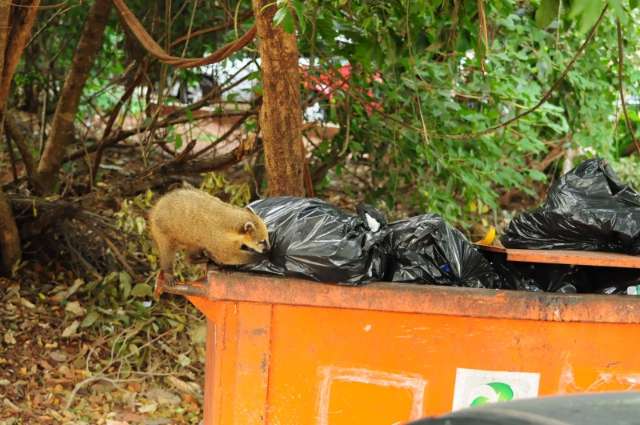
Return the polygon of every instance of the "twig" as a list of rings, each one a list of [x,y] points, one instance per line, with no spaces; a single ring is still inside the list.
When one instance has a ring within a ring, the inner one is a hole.
[[[104,277],[98,272],[96,268],[87,261],[78,250],[73,247],[69,239],[67,231],[66,233],[65,231],[64,236],[65,243],[71,254],[75,256],[82,266],[87,271],[92,275],[99,280],[102,280]]]
[[[182,54],[181,52],[181,57],[185,57],[191,36],[193,28],[194,19],[198,4],[198,0],[194,0],[194,2],[191,13],[189,24],[188,26],[187,37],[184,44]],[[185,5],[186,7],[186,2]],[[169,48],[171,47],[170,45]]]
[[[172,328],[155,337],[139,347],[138,346],[138,351],[152,344],[170,334],[177,332],[177,328]],[[131,352],[120,358],[114,360],[121,362],[126,359],[131,357],[137,353],[135,352]],[[106,370],[114,364],[110,361],[102,370],[102,372]]]
[[[84,386],[97,381],[106,381],[114,386],[119,387],[119,383],[132,382],[138,382],[144,379],[139,378],[119,379],[113,379],[102,375],[100,376],[96,376],[90,377],[76,384],[74,388],[70,394],[65,406],[65,410],[69,410],[79,390],[83,388]]]
[[[426,145],[430,144],[429,133],[426,125],[426,121],[424,117],[422,109],[420,100],[418,96],[416,96],[416,102],[422,127],[423,136],[425,144]]]
[[[13,148],[11,141],[11,137],[7,134],[6,135],[5,140],[7,144],[7,150],[10,158],[13,180],[14,184],[17,181],[18,177],[16,162],[16,160]]]
[[[637,139],[630,119],[628,113],[625,100],[623,84],[624,73],[623,68],[624,55],[622,30],[619,18],[617,18],[616,22],[618,49],[618,87],[620,95],[621,104],[626,124],[633,143],[640,154],[640,144]]]
[[[477,0],[478,17],[479,23],[479,27],[480,33],[479,42],[482,42],[484,48],[481,51],[480,58],[480,65],[482,73],[486,75],[485,62],[485,58],[488,51],[489,46],[488,35],[487,22],[484,4],[484,0]]]
[[[179,44],[187,41],[198,36],[221,31],[233,27],[234,23],[234,19],[230,19],[225,22],[221,24],[212,27],[196,30],[179,37],[172,42],[171,45],[172,48]],[[253,11],[248,11],[239,18],[242,21],[244,21],[253,15]]]
[[[225,111],[190,117],[184,117],[173,119],[166,119],[157,123],[154,128],[162,128],[197,120],[211,119],[220,117],[241,116],[245,115],[245,112]],[[146,124],[129,130],[122,130],[109,137],[104,143],[104,148],[111,147],[124,140],[130,137],[144,132],[149,130],[152,124]],[[95,152],[97,148],[97,144],[86,148],[86,150],[79,150],[66,156],[63,161],[64,163],[79,159],[85,155],[85,152]]]
[[[112,344],[110,352],[110,358],[108,364],[102,371],[103,372],[109,368],[116,360],[116,356],[120,356],[122,352],[128,345],[128,341],[135,336],[140,332],[149,324],[153,321],[152,318],[151,320],[147,320],[137,325],[136,328],[130,331],[128,328],[121,332],[114,338],[112,340]],[[117,352],[114,351],[115,347],[121,337],[124,337]]]
[[[142,80],[146,66],[146,60],[137,71],[132,81],[114,107],[110,115],[101,139],[97,146],[93,165],[90,170],[91,172],[91,184],[93,185],[95,182],[102,157],[106,141],[112,130],[114,124],[123,106],[133,94],[136,88]]]
[[[345,137],[343,145],[338,155],[340,157],[344,156],[347,152],[349,147],[350,139],[351,125],[351,103],[350,98],[347,98],[346,103],[346,124]]]
[[[48,91],[46,86],[43,91],[44,95],[43,96],[43,101],[41,117],[40,121],[39,144],[39,157],[41,157],[44,150],[45,143],[46,121],[46,116],[48,96]],[[49,76],[47,76],[47,80],[49,80]]]
[[[225,92],[236,86],[251,76],[251,72],[237,81],[233,82],[234,78],[237,76],[248,67],[253,64],[257,65],[254,60],[250,60],[245,63],[242,67],[238,68],[236,72],[228,77],[225,81],[220,84],[221,89],[221,93]]]
[[[38,30],[30,39],[24,48],[28,48],[33,42],[49,25],[54,19],[63,14],[67,12],[73,8],[81,5],[81,3],[77,3],[79,4],[74,4],[64,9],[59,10],[50,17]],[[45,6],[39,6],[40,9],[47,7]],[[67,3],[67,2],[59,4],[61,5]]]
[[[138,275],[131,267],[125,257],[121,252],[106,234],[106,233],[99,229],[96,229],[103,237],[106,243],[109,247],[118,261],[122,265],[132,278],[137,279]]]
[[[248,111],[241,116],[239,120],[234,123],[229,129],[214,141],[204,148],[190,156],[189,159],[194,159],[204,154],[212,149],[221,142],[225,140],[232,134],[242,126],[247,119],[251,116],[256,114],[257,112],[254,108],[253,110]]]

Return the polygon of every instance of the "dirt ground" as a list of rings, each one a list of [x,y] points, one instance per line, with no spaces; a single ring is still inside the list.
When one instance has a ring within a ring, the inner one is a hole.
[[[130,355],[118,351],[116,341],[103,327],[71,329],[84,312],[81,298],[73,295],[63,301],[59,286],[44,285],[40,288],[3,279],[0,285],[0,424],[101,424],[116,425],[139,424],[151,425],[174,424],[199,424],[202,416],[204,321],[193,310],[189,325],[200,333],[193,345],[161,335],[151,339],[151,346],[164,348],[148,354],[158,358],[158,362],[145,361],[146,368],[124,371],[123,356]],[[163,314],[182,314],[190,307],[185,303],[172,304],[175,300],[167,301],[163,298]]]

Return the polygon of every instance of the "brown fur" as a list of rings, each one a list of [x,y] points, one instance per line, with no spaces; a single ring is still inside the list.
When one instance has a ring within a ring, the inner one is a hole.
[[[265,253],[269,248],[267,228],[261,218],[249,209],[232,206],[205,192],[194,188],[182,188],[170,192],[160,198],[151,210],[149,216],[151,234],[158,248],[161,270],[172,279],[174,258],[178,249],[185,249],[191,262],[194,263],[201,259],[203,253],[217,265],[238,265],[250,263],[255,260],[258,253]]]

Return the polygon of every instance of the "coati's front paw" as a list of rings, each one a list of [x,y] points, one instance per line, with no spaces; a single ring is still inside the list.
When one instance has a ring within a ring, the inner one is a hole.
[[[165,273],[164,281],[166,286],[168,287],[172,287],[176,286],[177,282],[177,279],[171,274],[167,274]]]
[[[167,287],[171,287],[175,286],[176,281],[173,275],[160,270],[157,276],[154,291],[154,295],[157,300],[160,297],[162,288]]]

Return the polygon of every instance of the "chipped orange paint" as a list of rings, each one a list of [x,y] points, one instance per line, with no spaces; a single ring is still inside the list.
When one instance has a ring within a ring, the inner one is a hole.
[[[640,389],[640,299],[634,297],[548,294],[376,283],[357,288],[323,284],[296,279],[284,279],[237,273],[210,273],[208,285],[198,283],[164,290],[186,295],[209,319],[205,395],[205,425],[250,424],[306,425],[347,424],[387,425],[451,411],[457,368],[539,373],[539,395],[579,392]]]

